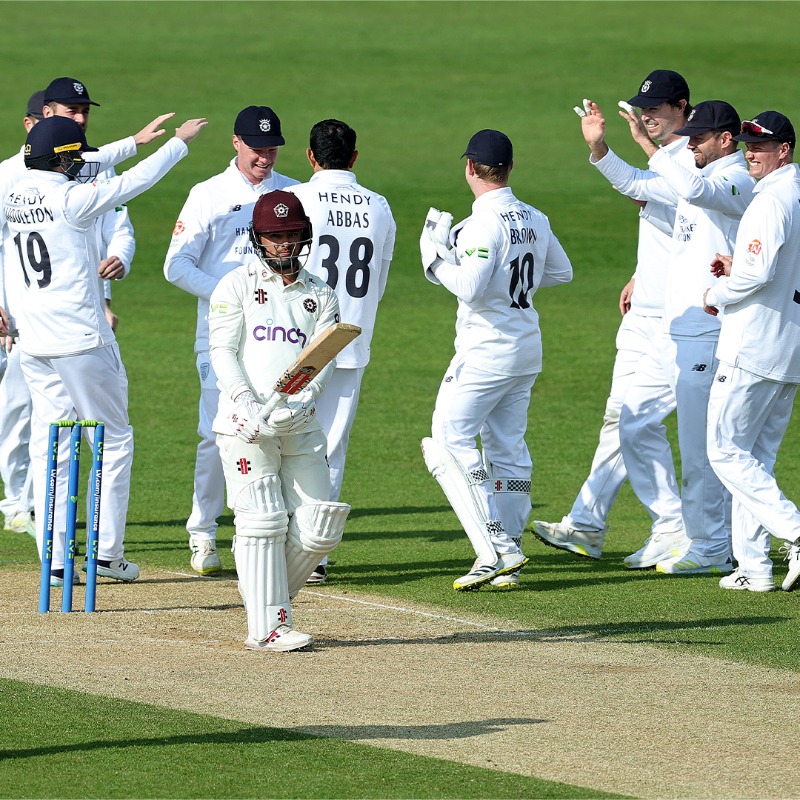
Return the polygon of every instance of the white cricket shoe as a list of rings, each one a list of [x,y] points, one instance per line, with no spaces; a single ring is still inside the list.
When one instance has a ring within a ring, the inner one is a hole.
[[[492,581],[496,577],[510,574],[517,571],[527,564],[529,559],[521,553],[497,554],[498,561],[493,565],[481,564],[480,559],[476,559],[470,572],[454,581],[453,588],[458,591],[472,590]]]
[[[53,588],[63,588],[64,584],[64,568],[52,569],[50,576],[50,586]],[[77,572],[73,572],[72,582],[73,586],[80,584],[79,576]]]
[[[676,557],[689,549],[690,541],[685,535],[684,530],[659,534],[651,534],[640,549],[623,560],[626,567],[632,569],[642,569],[656,566],[660,561]]]
[[[20,533],[27,534],[35,538],[36,536],[35,524],[31,512],[18,512],[10,517],[6,517],[5,521],[4,530],[10,531],[14,533]]]
[[[800,539],[792,543],[786,543],[780,547],[780,551],[786,554],[785,559],[788,563],[788,572],[782,584],[782,590],[789,592],[794,590],[800,577]]]
[[[245,642],[246,649],[258,651],[286,652],[306,648],[310,646],[313,640],[311,635],[296,631],[286,624],[281,624],[265,639],[259,642],[249,637]]]
[[[581,556],[597,559],[601,557],[602,546],[607,529],[582,531],[561,522],[553,523],[537,520],[533,524],[533,533],[543,543],[555,548],[571,552]]]
[[[108,561],[102,560],[97,560],[97,573],[98,577],[105,577],[124,582],[132,582],[138,579],[140,572],[137,564],[127,561],[124,557],[120,559]],[[85,560],[81,568],[83,572],[87,572],[87,564]]]
[[[306,584],[321,584],[326,582],[328,577],[327,567],[320,563],[309,576],[306,581]]]
[[[206,576],[220,573],[222,569],[221,562],[217,550],[215,540],[190,536],[189,544],[192,554],[190,563],[193,570],[202,576]]]
[[[733,564],[730,556],[718,556],[710,558],[698,554],[689,549],[676,556],[660,561],[656,564],[656,571],[663,574],[678,574],[685,575],[715,573],[729,573],[733,571]]]
[[[734,590],[747,590],[753,592],[767,592],[774,591],[776,587],[771,577],[765,576],[748,576],[739,569],[737,569],[730,574],[720,579],[719,584],[720,588]]]
[[[489,585],[496,589],[505,591],[514,590],[519,587],[519,571],[510,574],[498,576],[492,579]]]

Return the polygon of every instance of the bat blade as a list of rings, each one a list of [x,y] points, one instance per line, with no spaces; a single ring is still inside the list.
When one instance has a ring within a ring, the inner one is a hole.
[[[301,390],[343,349],[361,333],[361,327],[345,323],[337,323],[328,328],[310,342],[302,351],[296,360],[283,374],[274,385],[274,390],[283,395],[293,395]]]

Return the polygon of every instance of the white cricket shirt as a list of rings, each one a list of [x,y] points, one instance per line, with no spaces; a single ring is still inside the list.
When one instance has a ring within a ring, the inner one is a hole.
[[[542,348],[538,314],[533,306],[532,297],[539,288],[568,282],[572,279],[572,267],[569,259],[550,227],[548,218],[539,210],[517,199],[509,187],[485,192],[474,201],[471,215],[451,231],[456,249],[456,265],[444,262],[435,268],[435,278],[458,297],[455,346],[457,354],[463,354],[466,363],[489,373],[509,376],[538,373],[542,366]]]
[[[306,183],[293,186],[288,189],[299,197],[312,224],[313,242],[306,269],[325,280],[335,291],[338,297],[342,321],[362,327],[362,333],[337,356],[337,368],[364,368],[369,361],[371,344],[379,302],[385,290],[395,242],[396,226],[388,203],[384,197],[358,184],[354,173],[347,170],[320,170]]]
[[[107,181],[79,184],[61,173],[32,170],[3,197],[3,214],[8,224],[10,243],[4,261],[16,260],[16,267],[23,276],[19,297],[12,298],[20,331],[20,347],[23,352],[40,357],[75,354],[114,342],[114,334],[106,321],[97,272],[99,260],[96,218],[141,193],[158,181],[173,166],[188,153],[188,148],[179,138],[173,138],[152,155],[121,175]]]
[[[755,187],[753,201],[742,217],[733,254],[731,275],[719,279],[707,296],[707,303],[723,310],[720,337],[717,353],[718,359],[770,380],[788,383],[800,383],[800,167],[792,162],[765,176]]]
[[[235,434],[230,418],[235,406],[233,400],[244,391],[251,390],[262,403],[272,395],[274,384],[313,338],[339,320],[339,309],[335,292],[320,279],[301,269],[296,280],[288,286],[284,285],[282,278],[257,260],[252,260],[221,278],[211,297],[209,314],[210,354],[220,390],[219,409],[212,428],[216,433]],[[312,382],[323,385],[335,362],[331,362]]]
[[[703,312],[703,293],[718,280],[710,273],[710,265],[716,253],[731,252],[740,218],[752,198],[753,178],[749,175],[743,155],[739,150],[715,161],[700,170],[693,168],[688,169],[661,149],[649,160],[650,171],[638,170],[611,152],[594,164],[620,192],[636,199],[676,205],[676,216],[672,237],[672,253],[669,261],[663,319],[666,333],[674,337],[717,337],[719,329],[719,319]]]
[[[234,157],[224,172],[194,186],[191,190],[176,222],[164,265],[164,274],[169,282],[198,297],[198,313],[195,352],[208,351],[208,301],[219,280],[230,271],[255,256],[247,233],[258,196],[277,189],[285,189],[299,182],[273,171],[269,177],[257,185],[250,183],[239,170]]]

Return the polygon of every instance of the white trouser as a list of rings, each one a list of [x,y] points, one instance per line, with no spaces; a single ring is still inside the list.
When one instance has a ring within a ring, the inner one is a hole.
[[[612,382],[606,405],[603,424],[589,474],[578,494],[571,510],[562,520],[565,525],[581,530],[603,530],[607,525],[608,516],[619,492],[627,477],[627,473],[620,446],[619,419],[624,399],[636,373],[638,363],[652,341],[661,333],[661,317],[648,317],[629,311],[622,319],[616,338],[617,353],[613,367]],[[667,485],[663,491],[657,493],[657,501],[653,508],[655,515],[653,531],[674,530],[676,521],[681,519],[680,499],[676,490],[670,491]],[[653,451],[664,461],[643,465],[652,472],[650,482],[668,481],[670,473],[675,484],[672,454],[664,426],[655,420],[650,434],[654,440],[660,440],[660,446]]]
[[[217,519],[223,512],[225,503],[224,491],[225,481],[216,436],[211,428],[218,409],[219,397],[216,375],[213,369],[208,350],[197,354],[196,364],[200,381],[200,392],[198,434],[201,439],[197,446],[191,514],[187,521],[186,528],[190,535],[202,539],[216,539]]]
[[[335,368],[324,390],[316,401],[316,413],[327,439],[327,455],[331,479],[331,501],[338,501],[340,496],[350,435],[357,409],[364,368]]]
[[[484,461],[476,443],[477,436],[481,433],[481,444],[497,478],[510,477],[530,481],[532,470],[532,462],[525,439],[531,390],[538,374],[507,376],[491,374],[466,365],[463,358],[457,354],[451,362],[440,386],[432,421],[432,437],[446,448],[468,473],[484,470]],[[521,531],[508,531],[500,534],[492,533],[491,540],[499,554],[517,552],[518,548],[509,537],[520,535]],[[485,498],[490,520],[500,520],[494,492],[489,489],[488,480],[475,486]]]
[[[62,419],[90,419],[105,422],[105,430],[98,557],[102,560],[117,560],[123,557],[125,525],[129,499],[131,466],[133,454],[133,431],[128,421],[127,400],[128,381],[116,343],[76,355],[44,358],[21,354],[21,366],[30,389],[33,403],[32,429],[30,450],[33,473],[37,539],[40,555],[44,536],[46,500],[47,456],[50,423]],[[57,496],[54,521],[53,569],[62,568],[64,563],[64,539],[66,523],[66,503],[69,448],[67,435],[62,433],[59,450]],[[86,427],[84,435],[87,442],[82,449],[82,458],[90,462],[94,430]]]
[[[239,493],[248,485],[269,476],[279,476],[284,504],[289,516],[301,505],[328,500],[330,489],[330,478],[325,458],[326,452],[325,436],[320,429],[309,432],[267,439],[259,443],[249,444],[242,441],[236,436],[217,434],[227,489],[229,508],[235,509]]]
[[[728,364],[720,364],[711,391],[708,407],[708,452],[711,465],[733,498],[733,553],[741,570],[749,576],[772,576],[772,562],[769,556],[771,541],[769,534],[794,543],[800,536],[800,510],[780,491],[774,476],[774,467],[778,451],[789,423],[798,386],[770,381]]]
[[[707,558],[727,557],[730,553],[729,535],[725,525],[725,492],[709,463],[706,452],[706,410],[715,368],[716,339],[677,339],[661,334],[641,361],[621,411],[620,434],[622,450],[632,488],[655,521],[660,515],[653,511],[665,491],[676,494],[673,464],[666,465],[662,440],[651,433],[672,410],[677,409],[678,437],[681,459],[681,499],[683,526],[696,554]],[[657,483],[653,481],[652,462],[671,472]],[[673,526],[656,532],[680,530],[680,520],[675,520]]]
[[[8,355],[6,375],[0,383],[0,476],[3,482],[5,497],[0,503],[0,510],[7,518],[17,513],[33,511],[33,476],[30,467],[29,447],[31,432],[31,396],[20,365],[20,351],[16,344]]]

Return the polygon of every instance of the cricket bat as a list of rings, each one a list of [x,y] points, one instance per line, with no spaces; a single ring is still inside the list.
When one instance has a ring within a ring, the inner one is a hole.
[[[317,336],[303,349],[298,357],[276,382],[273,387],[277,395],[267,402],[261,412],[261,416],[265,419],[278,404],[282,400],[299,392],[343,349],[361,333],[361,327],[345,323],[336,323]]]

